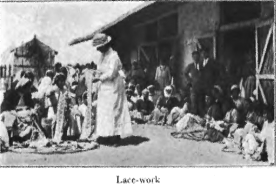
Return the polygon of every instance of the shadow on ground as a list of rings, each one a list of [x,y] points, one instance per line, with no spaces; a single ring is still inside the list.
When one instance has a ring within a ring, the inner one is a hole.
[[[132,145],[136,146],[144,142],[146,142],[150,140],[151,139],[145,138],[147,137],[135,136],[131,136],[123,139],[119,142],[119,146],[125,146]]]
[[[108,139],[104,138],[100,138],[102,139],[98,140],[98,143],[103,145],[110,146],[114,146],[118,147],[123,146],[129,146],[131,145],[136,146],[141,144],[141,143],[149,141],[151,139],[145,138],[147,137],[135,136],[129,136],[131,137],[127,137],[122,139],[115,143],[114,144],[113,140]]]

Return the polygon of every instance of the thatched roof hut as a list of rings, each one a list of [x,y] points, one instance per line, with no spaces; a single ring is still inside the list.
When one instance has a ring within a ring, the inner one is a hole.
[[[34,35],[33,39],[11,50],[14,56],[13,69],[14,67],[13,71],[14,75],[19,70],[31,71],[34,73],[37,80],[43,76],[44,76],[47,69],[53,67],[55,56],[59,53],[53,49],[49,46],[45,44],[41,41]]]

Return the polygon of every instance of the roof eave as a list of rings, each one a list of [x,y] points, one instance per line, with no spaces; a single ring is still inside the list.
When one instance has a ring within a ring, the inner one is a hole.
[[[138,12],[139,11],[157,2],[158,1],[148,1],[150,2],[146,2],[130,11],[117,18],[117,19],[108,24],[104,26],[103,26],[92,33],[86,36],[77,38],[73,40],[69,43],[70,46],[93,39],[94,35],[97,33],[103,32],[104,31],[113,26],[122,21],[131,15]]]

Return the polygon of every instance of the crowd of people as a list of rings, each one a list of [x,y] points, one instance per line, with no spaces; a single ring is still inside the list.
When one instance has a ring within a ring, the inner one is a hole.
[[[78,64],[74,66],[62,66],[61,63],[56,63],[53,70],[47,70],[44,77],[39,80],[38,87],[34,87],[34,74],[29,71],[20,71],[18,74],[19,77],[14,80],[11,89],[5,92],[3,101],[1,105],[1,134],[0,139],[2,151],[17,143],[27,145],[41,137],[51,138],[54,142],[58,143],[63,140],[86,139],[93,133],[93,127],[95,119],[95,111],[94,104],[92,104],[90,114],[92,123],[91,126],[84,126],[88,118],[88,103],[87,101],[88,97],[87,93],[89,85],[86,85],[87,76],[89,71],[94,71],[96,66],[94,62],[81,66]],[[90,100],[95,98],[95,88],[94,86]]]
[[[54,69],[47,71],[45,77],[41,79],[37,89],[33,86],[34,76],[31,72],[21,72],[18,80],[14,81],[11,89],[5,93],[5,98],[1,105],[1,124],[0,145],[2,151],[15,143],[28,144],[42,135],[58,143],[64,140],[72,140],[87,141],[92,140],[96,128],[101,136],[115,136],[115,140],[119,139],[121,132],[132,132],[131,127],[127,124],[121,124],[116,122],[129,122],[128,115],[133,124],[150,124],[175,127],[176,131],[171,135],[177,138],[194,136],[194,139],[203,141],[220,142],[226,145],[222,151],[228,151],[234,147],[248,159],[259,160],[265,160],[273,163],[274,138],[273,134],[274,128],[274,107],[265,105],[258,101],[251,84],[253,80],[251,75],[243,76],[246,85],[240,85],[239,81],[231,79],[228,66],[224,67],[208,56],[208,49],[192,52],[193,62],[186,67],[184,74],[187,82],[185,87],[177,89],[173,83],[169,67],[163,62],[156,68],[155,81],[150,84],[145,82],[146,76],[138,61],[133,62],[131,71],[120,71],[122,65],[117,54],[109,45],[111,38],[104,35],[98,35],[99,38],[92,43],[104,55],[98,66],[93,62],[82,66],[80,64],[64,66],[56,62]],[[124,128],[114,130],[113,124],[107,124],[114,121],[115,126]],[[128,112],[125,108],[125,95],[127,103]],[[99,74],[99,70],[105,74]],[[124,86],[121,79],[124,79]],[[242,90],[247,91],[242,94]]]
[[[177,90],[171,81],[171,77],[167,66],[162,63],[157,68],[155,82],[142,90],[139,80],[129,80],[126,87],[127,98],[132,121],[134,123],[144,123],[167,126],[173,126],[177,131],[171,134],[177,138],[184,138],[204,141],[219,142],[225,144],[222,151],[235,151],[236,153],[243,154],[245,158],[259,161],[266,160],[273,164],[273,150],[274,144],[273,139],[275,122],[274,121],[274,107],[271,105],[265,105],[261,101],[257,100],[253,85],[255,80],[251,73],[242,76],[245,84],[230,77],[228,65],[224,68],[217,62],[209,58],[207,49],[192,52],[193,63],[187,66],[184,73],[188,84],[183,88]],[[246,71],[250,69],[247,65]]]

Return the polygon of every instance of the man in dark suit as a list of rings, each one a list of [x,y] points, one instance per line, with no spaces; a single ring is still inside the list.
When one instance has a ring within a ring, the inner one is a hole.
[[[212,90],[215,84],[217,79],[218,79],[220,74],[219,70],[220,65],[213,59],[209,56],[209,49],[207,48],[205,48],[201,50],[201,66],[202,78],[200,78],[204,81],[202,82],[204,91],[205,94],[209,94]]]
[[[191,102],[191,113],[197,115],[204,116],[204,102],[205,94],[203,89],[204,85],[203,77],[202,78],[203,73],[201,68],[202,68],[200,60],[200,54],[198,51],[194,51],[192,54],[193,62],[187,66],[184,72],[187,82],[188,80],[188,85],[191,86],[190,98]]]

